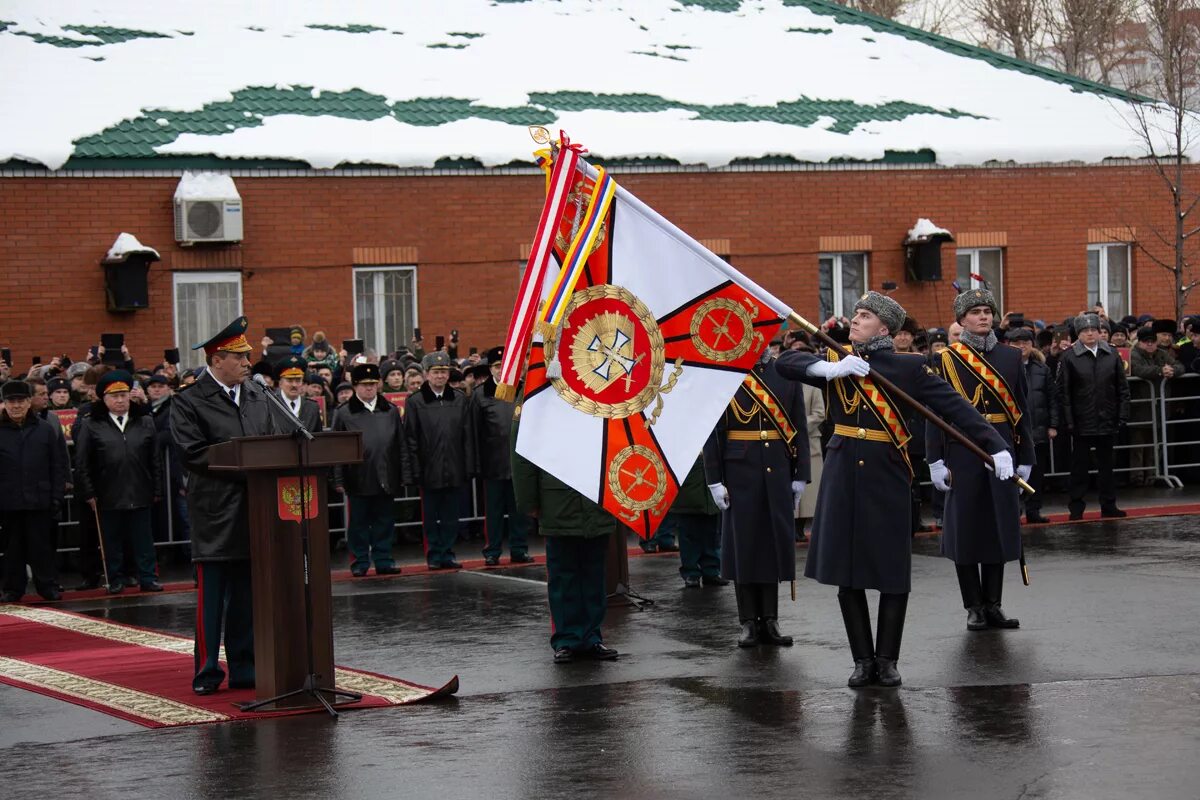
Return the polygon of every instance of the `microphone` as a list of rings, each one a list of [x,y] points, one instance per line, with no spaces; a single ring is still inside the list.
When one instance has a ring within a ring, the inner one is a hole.
[[[279,410],[284,418],[292,424],[294,433],[310,441],[314,438],[312,434],[304,425],[291,411],[274,392],[262,374],[253,374],[252,381],[262,388],[269,399]]]

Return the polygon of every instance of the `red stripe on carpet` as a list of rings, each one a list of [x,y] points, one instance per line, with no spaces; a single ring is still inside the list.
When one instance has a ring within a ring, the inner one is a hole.
[[[87,633],[17,616],[25,610],[0,606],[0,659],[14,660],[0,663],[0,682],[34,691],[150,727],[166,727],[216,721],[254,719],[269,716],[282,716],[323,711],[318,707],[256,713],[241,711],[235,704],[255,701],[255,690],[222,690],[208,696],[197,696],[190,690],[194,669],[189,639],[56,610],[33,610],[61,618],[66,625],[99,623],[98,629],[113,635],[134,638],[150,633],[154,647]],[[374,679],[380,692],[396,692],[393,698],[364,693],[362,700],[339,708],[372,708],[407,704],[456,692],[457,676],[441,688],[428,687],[382,675],[339,667],[339,680]],[[90,682],[99,682],[146,695],[142,707],[125,703]],[[182,716],[202,717],[209,711],[212,718],[179,722],[163,718],[174,714],[171,703],[184,707]],[[35,676],[52,675],[61,680],[65,672],[68,680],[53,687]],[[155,712],[157,698],[167,701],[161,714]]]

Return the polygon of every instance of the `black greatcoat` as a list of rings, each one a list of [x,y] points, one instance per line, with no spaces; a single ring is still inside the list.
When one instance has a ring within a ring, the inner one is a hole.
[[[403,423],[404,459],[402,463],[404,483],[427,489],[443,489],[461,487],[469,481],[468,466],[474,461],[473,446],[468,428],[468,400],[465,395],[447,385],[440,400],[426,382],[419,391],[412,394],[406,399],[406,411]]]
[[[1019,559],[1021,553],[1019,491],[1015,481],[999,481],[979,458],[958,444],[946,440],[942,431],[931,427],[927,432],[926,447],[929,463],[943,459],[950,472],[951,489],[946,496],[941,554],[959,564],[999,564]],[[1016,433],[1007,421],[991,423],[1013,458],[1014,466],[1035,464],[1035,451],[1026,377],[1019,349],[999,343],[986,353],[977,352],[1011,389],[1021,414]],[[950,362],[970,402],[982,380],[958,360]],[[982,415],[1002,414],[1001,402],[985,388],[978,395],[977,411]]]
[[[101,510],[120,510],[149,508],[162,490],[162,453],[157,440],[157,432],[153,417],[132,404],[123,433],[117,426],[103,403],[92,404],[86,423],[79,428],[79,437],[75,440],[76,492],[83,500],[95,498]]]
[[[830,438],[825,458],[804,575],[825,584],[856,589],[875,589],[887,593],[908,593],[911,588],[911,526],[910,469],[902,454],[890,443],[835,435]],[[899,354],[887,348],[864,355],[872,369],[961,430],[991,453],[1004,447],[1003,440],[953,388],[933,372],[920,354]],[[860,403],[854,414],[847,413],[837,393],[830,384],[826,402],[827,416],[834,424],[869,430],[883,430],[875,416]],[[784,377],[826,387],[825,379],[808,377],[805,372],[818,356],[791,350],[778,358],[778,369]],[[849,378],[840,378],[848,398],[855,395]],[[903,417],[911,410],[893,401],[893,408]]]
[[[363,496],[396,495],[401,487],[402,443],[402,422],[398,409],[381,396],[377,395],[374,412],[369,412],[356,395],[335,411],[332,427],[332,431],[361,431],[364,451],[362,463],[335,467],[334,480],[336,486],[342,486],[349,496]]]
[[[485,382],[473,390],[469,406],[469,427],[473,450],[473,462],[470,466],[472,474],[486,480],[507,480],[512,479],[510,434],[513,423],[515,403],[495,398],[496,382],[490,375]]]
[[[241,383],[239,405],[235,405],[207,369],[196,383],[174,397],[171,403],[171,432],[180,460],[187,472],[188,511],[192,530],[192,556],[194,561],[227,561],[250,559],[250,547],[247,487],[245,479],[237,474],[209,471],[208,466],[208,446],[244,436],[272,435],[277,432],[268,401],[258,384],[248,381]]]
[[[757,432],[777,430],[760,410],[746,424],[739,420],[730,406],[726,408],[704,447],[704,469],[708,483],[724,483],[730,495],[730,508],[722,513],[722,577],[741,583],[776,583],[795,579],[795,536],[791,482],[810,480],[810,459],[806,422],[807,418],[801,386],[781,378],[773,361],[754,366],[754,375],[772,390],[797,431],[791,447],[781,440],[756,441],[728,440],[728,433],[733,430]],[[746,410],[758,408],[743,383],[731,401]]]

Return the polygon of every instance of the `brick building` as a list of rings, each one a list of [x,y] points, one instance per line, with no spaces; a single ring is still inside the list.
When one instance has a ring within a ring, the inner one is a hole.
[[[648,16],[625,24],[603,6],[569,2],[556,17],[550,3],[488,4],[462,0],[449,6],[478,14],[442,21],[438,35],[399,29],[385,3],[374,7],[371,26],[354,19],[279,27],[175,22],[63,4],[53,31],[18,7],[0,27],[0,56],[39,73],[59,69],[64,57],[80,75],[109,64],[140,71],[206,37],[273,36],[274,69],[295,68],[296,85],[272,85],[256,63],[242,65],[202,97],[191,83],[174,109],[162,100],[179,88],[126,85],[115,107],[58,116],[35,92],[8,96],[6,112],[25,111],[19,131],[0,134],[1,336],[20,367],[30,355],[80,354],[104,332],[122,330],[136,359],[155,362],[164,348],[191,345],[239,311],[250,316],[253,334],[294,323],[387,350],[406,343],[415,325],[430,336],[457,328],[465,347],[500,343],[542,200],[543,180],[531,163],[526,123],[561,126],[593,148],[622,185],[810,318],[847,309],[862,290],[896,282],[894,294],[925,327],[948,323],[954,282],[986,280],[1001,293],[1003,306],[1032,318],[1060,319],[1100,299],[1112,313],[1171,313],[1172,280],[1135,245],[1166,255],[1148,231],[1170,220],[1169,200],[1128,129],[1113,122],[1128,98],[1111,90],[815,0],[752,10],[734,2],[646,3]],[[382,92],[373,73],[351,89],[337,49],[408,48],[387,55],[459,65],[486,42],[502,49],[512,13],[553,26],[574,14],[619,40],[626,25],[663,34],[628,67],[647,89],[632,93],[619,77],[571,75],[571,83],[506,107],[461,90],[454,67],[404,98]],[[719,50],[716,65],[775,45],[760,34],[764,24],[779,33],[775,55],[804,60],[786,46],[793,36],[844,51],[859,84],[878,78],[880,92],[855,100],[852,86],[762,100],[772,83],[740,100],[716,80],[706,87],[705,49]],[[174,195],[185,170],[210,170],[233,177],[244,228],[239,241],[177,242]],[[147,308],[109,313],[101,259],[123,230],[161,254],[149,270]],[[944,247],[942,280],[912,281],[905,264],[904,235],[921,216],[952,232],[956,241]],[[950,94],[935,104],[923,88],[899,96],[877,72],[909,69],[962,72],[936,91]],[[79,86],[45,85],[58,103],[108,86],[80,79]],[[304,61],[323,63],[337,79],[324,88],[311,81]],[[714,35],[740,26],[756,26],[758,39]],[[306,37],[335,43],[316,52],[291,42]]]

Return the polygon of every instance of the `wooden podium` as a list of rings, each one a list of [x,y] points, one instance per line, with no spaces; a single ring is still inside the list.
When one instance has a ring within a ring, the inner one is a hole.
[[[334,670],[329,553],[327,474],[330,467],[363,461],[361,432],[315,433],[311,442],[286,435],[237,438],[208,448],[209,466],[213,471],[243,473],[248,483],[256,691],[258,701],[299,689],[308,677],[305,582],[301,519],[302,507],[309,524],[309,581],[311,592],[311,635],[314,668],[321,688],[334,689]],[[279,708],[320,705],[312,696],[300,694],[278,703]],[[301,474],[309,489],[301,502]]]

